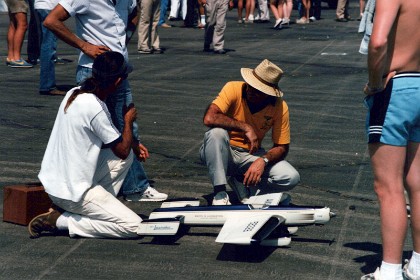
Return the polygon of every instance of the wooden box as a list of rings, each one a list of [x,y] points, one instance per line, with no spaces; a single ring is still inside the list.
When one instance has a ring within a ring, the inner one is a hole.
[[[43,187],[40,183],[32,183],[34,184],[29,184],[9,186],[4,187],[3,219],[3,221],[24,225],[28,225],[31,220],[38,215],[47,212],[51,206],[52,202],[45,191]]]

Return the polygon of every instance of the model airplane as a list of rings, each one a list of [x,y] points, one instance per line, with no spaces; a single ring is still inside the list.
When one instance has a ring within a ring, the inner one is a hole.
[[[248,198],[249,204],[222,206],[199,206],[199,200],[186,201],[168,202],[163,203],[161,208],[155,209],[150,215],[148,220],[144,220],[138,230],[138,235],[175,235],[179,228],[180,224],[198,226],[223,226],[215,242],[221,243],[238,244],[243,245],[258,244],[264,246],[286,246],[290,244],[291,240],[290,235],[296,232],[298,226],[304,226],[316,224],[324,224],[328,222],[330,218],[335,216],[328,207],[314,206],[278,205],[281,200],[282,193],[277,194],[269,194]]]

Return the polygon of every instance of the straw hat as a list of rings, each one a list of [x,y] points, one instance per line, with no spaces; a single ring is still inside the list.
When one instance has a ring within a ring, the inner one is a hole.
[[[279,89],[278,84],[282,76],[283,72],[279,67],[268,60],[264,59],[255,69],[245,68],[241,68],[241,74],[246,83],[260,91],[268,95],[278,97],[283,97],[283,92]]]

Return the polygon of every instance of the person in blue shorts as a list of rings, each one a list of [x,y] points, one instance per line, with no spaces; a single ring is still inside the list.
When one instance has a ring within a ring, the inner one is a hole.
[[[362,280],[370,279],[393,280],[412,279],[420,279],[420,105],[420,31],[418,27],[420,23],[420,2],[416,0],[398,0],[392,1],[376,0],[376,8],[373,28],[368,51],[368,60],[369,80],[364,89],[369,110],[367,121],[367,131],[372,168],[374,173],[374,188],[379,201],[381,222],[381,232],[383,251],[381,266],[373,273],[363,276]],[[402,254],[408,226],[404,189],[408,191],[411,209],[411,225],[413,244],[413,251],[411,259],[402,267]]]

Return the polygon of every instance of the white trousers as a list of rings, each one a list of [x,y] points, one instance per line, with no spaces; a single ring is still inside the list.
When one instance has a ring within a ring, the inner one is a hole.
[[[132,152],[126,160],[122,160],[115,156],[111,149],[102,149],[100,153],[96,170],[93,181],[93,185],[84,195],[80,201],[75,202],[50,196],[53,203],[67,211],[65,214],[68,218],[69,236],[76,236],[96,238],[130,238],[137,237],[137,229],[142,220],[139,216],[117,199],[116,197],[121,187],[125,177],[131,165],[133,158]]]
[[[213,186],[222,185],[226,185],[227,181],[226,176],[230,176],[241,177],[248,169],[251,164],[266,152],[262,149],[258,150],[255,154],[250,154],[246,151],[241,149],[237,149],[229,145],[229,136],[227,131],[221,128],[213,128],[205,133],[203,144],[200,149],[201,160],[206,163],[209,171],[209,175]],[[296,169],[291,164],[284,160],[279,162],[266,168],[262,176],[261,181],[256,187],[261,190],[261,194],[265,193],[280,192],[289,190],[296,186],[300,180],[300,176]],[[251,188],[251,193],[256,191]]]
[[[258,14],[260,20],[268,20],[270,19],[268,6],[267,4],[267,0],[259,0],[257,1],[258,5],[257,15]]]
[[[181,8],[181,15],[183,20],[185,20],[187,12],[187,0],[171,0],[171,8],[170,12],[169,17],[174,18],[178,18],[179,12],[180,6]]]

